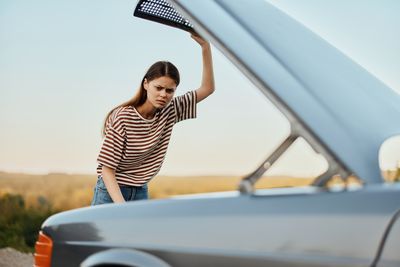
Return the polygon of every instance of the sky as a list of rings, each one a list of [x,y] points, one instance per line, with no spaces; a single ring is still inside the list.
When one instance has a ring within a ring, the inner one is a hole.
[[[96,160],[102,141],[100,131],[106,113],[112,108],[133,96],[147,68],[157,60],[166,60],[173,62],[181,72],[181,83],[178,88],[178,95],[197,88],[201,80],[201,49],[186,32],[131,16],[137,1],[120,0],[52,1],[0,0],[0,155],[0,171],[39,173],[58,172],[95,174]],[[198,118],[182,122],[175,126],[161,175],[245,175],[258,166],[289,132],[289,124],[285,117],[212,45],[216,86],[216,92],[198,105]],[[400,36],[398,32],[400,25],[400,1],[392,0],[341,0],[329,1],[307,0],[268,0],[310,28],[376,76],[394,90],[400,93]],[[326,161],[320,156],[315,154],[303,140],[299,140],[267,174],[278,175],[312,176],[321,173],[326,167]],[[383,169],[394,168],[399,160],[400,142],[395,138],[384,150],[387,160],[381,160]]]

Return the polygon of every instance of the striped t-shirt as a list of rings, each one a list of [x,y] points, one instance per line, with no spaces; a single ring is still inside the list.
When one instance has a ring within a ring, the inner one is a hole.
[[[145,184],[155,176],[159,171],[164,160],[174,124],[180,121],[196,117],[196,95],[195,91],[190,91],[183,95],[174,97],[168,105],[156,113],[153,119],[148,120],[143,118],[133,106],[121,107],[115,110],[110,116],[106,124],[106,132],[100,152],[97,161],[99,164],[97,168],[97,174],[101,175],[103,165],[116,170],[116,178],[119,185],[141,186]]]

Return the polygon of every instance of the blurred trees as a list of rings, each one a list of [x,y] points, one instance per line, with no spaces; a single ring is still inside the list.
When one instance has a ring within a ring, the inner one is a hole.
[[[397,167],[396,173],[394,177],[394,181],[396,182],[400,182],[400,167]]]
[[[40,227],[43,222],[47,217],[56,212],[51,207],[49,203],[42,197],[38,201],[38,205],[34,208],[25,206],[25,201],[21,195],[6,194],[0,197],[0,248],[7,247],[12,247],[21,251],[32,252],[35,244]]]

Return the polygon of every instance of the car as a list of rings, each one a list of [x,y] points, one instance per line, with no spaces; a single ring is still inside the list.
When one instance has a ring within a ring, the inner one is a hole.
[[[122,266],[151,267],[246,266],[400,266],[400,183],[389,183],[384,181],[379,165],[379,148],[385,140],[400,133],[400,115],[400,96],[337,49],[288,15],[264,0],[241,1],[219,0],[174,0],[170,3],[175,11],[190,22],[188,30],[194,30],[208,39],[226,55],[290,121],[291,133],[255,171],[243,178],[237,191],[203,194],[119,204],[110,204],[67,211],[49,217],[42,225],[35,252],[36,266]],[[254,190],[255,183],[299,137],[306,140],[316,152],[324,156],[330,166],[307,187]],[[332,190],[329,184],[335,177],[347,181],[354,176],[360,181],[356,186],[343,186],[341,190]],[[169,4],[163,0],[151,3]]]

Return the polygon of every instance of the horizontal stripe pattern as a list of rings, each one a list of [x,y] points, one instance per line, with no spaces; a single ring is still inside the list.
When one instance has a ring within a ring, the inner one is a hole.
[[[122,185],[137,186],[142,186],[152,179],[160,170],[165,157],[174,124],[187,119],[191,119],[196,117],[196,95],[195,91],[190,91],[183,95],[175,97],[168,106],[156,113],[155,117],[150,120],[144,120],[133,106],[121,107],[113,111],[106,124],[106,133],[97,159],[98,165],[97,170],[97,174],[101,174],[102,166],[106,166],[116,170],[116,178],[118,183]]]

